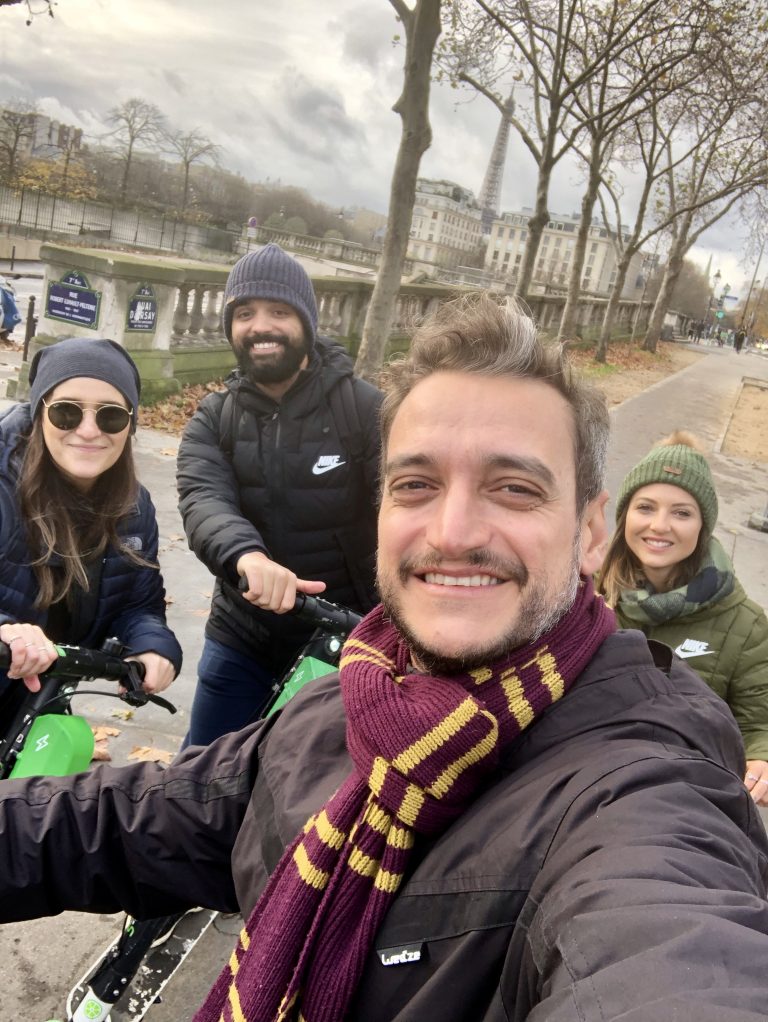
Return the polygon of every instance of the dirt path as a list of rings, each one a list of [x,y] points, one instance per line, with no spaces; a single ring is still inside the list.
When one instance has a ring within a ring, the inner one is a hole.
[[[768,386],[758,380],[751,382],[747,377],[739,396],[722,447],[724,453],[749,460],[768,462]]]
[[[583,375],[605,394],[609,407],[617,405],[643,391],[653,384],[681,370],[703,356],[707,352],[697,352],[677,343],[669,342],[660,342],[655,356],[636,347],[621,346],[609,353],[610,363],[604,367],[593,362],[591,352],[574,352],[571,357]]]

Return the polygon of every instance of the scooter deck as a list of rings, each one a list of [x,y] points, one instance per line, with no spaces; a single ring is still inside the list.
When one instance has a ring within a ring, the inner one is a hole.
[[[125,992],[110,1010],[109,1022],[141,1022],[148,1014],[165,987],[219,913],[206,909],[182,917],[164,943],[147,954],[139,970]],[[103,957],[90,968],[88,972],[70,992],[68,1004],[76,1007],[87,994],[89,978],[115,945],[114,943],[105,950]]]

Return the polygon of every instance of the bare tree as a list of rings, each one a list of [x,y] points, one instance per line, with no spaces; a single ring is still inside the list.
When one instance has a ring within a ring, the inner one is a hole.
[[[180,208],[183,213],[186,209],[189,195],[190,170],[193,164],[207,160],[217,164],[220,147],[213,143],[197,128],[187,132],[169,132],[166,137],[170,150],[178,156],[183,172],[182,199]]]
[[[737,206],[739,202],[756,189],[768,187],[768,154],[766,150],[766,127],[764,117],[757,104],[740,109],[734,103],[720,103],[716,113],[716,132],[712,133],[708,144],[697,146],[688,161],[670,165],[665,176],[668,203],[667,212],[672,238],[662,285],[655,303],[643,344],[645,350],[655,352],[664,318],[687,253],[701,235]],[[698,118],[694,118],[694,130],[705,131]]]
[[[37,118],[40,112],[36,103],[31,103],[18,98],[9,102],[7,106],[0,111],[0,159],[3,180],[10,185],[17,175],[20,162],[26,149],[30,148],[35,132]]]
[[[589,46],[585,41],[585,25],[596,5],[575,0],[453,0],[447,13],[451,36],[441,45],[440,64],[445,73],[457,84],[465,83],[493,102],[514,127],[536,163],[538,170],[534,215],[529,218],[527,243],[516,285],[516,294],[526,300],[532,283],[542,234],[549,221],[548,197],[552,174],[559,161],[571,150],[584,127],[584,118],[574,119],[575,98],[586,91],[589,82],[606,81],[616,64],[633,45],[639,33],[650,33],[664,6],[663,0],[614,1],[604,6],[613,13],[620,28],[606,35],[595,32]],[[497,85],[512,74],[523,97],[511,114]]]
[[[27,10],[26,25],[30,27],[33,18],[39,15],[47,13],[51,19],[54,17],[53,7],[55,0],[41,0],[43,6],[37,9],[33,8],[31,0],[0,0],[0,7],[5,6],[13,6],[25,3]]]
[[[135,97],[110,110],[107,121],[115,126],[110,135],[115,141],[115,147],[123,162],[123,170],[120,188],[120,200],[125,202],[132,159],[137,148],[160,145],[165,135],[165,119],[158,106]]]
[[[418,172],[422,155],[430,145],[432,136],[428,113],[431,73],[434,50],[441,30],[440,17],[440,0],[416,0],[411,8],[402,0],[390,0],[405,31],[406,43],[403,90],[393,109],[402,120],[401,138],[392,177],[387,226],[379,269],[366,316],[355,370],[366,379],[375,380],[381,367],[400,285],[411,225]]]
[[[611,173],[603,175],[599,197],[604,225],[611,233],[617,258],[617,271],[604,316],[595,356],[597,362],[606,362],[609,343],[632,259],[655,237],[657,250],[661,237],[669,232],[678,212],[652,202],[661,182],[692,160],[697,149],[710,143],[719,131],[719,122],[700,124],[698,133],[687,130],[689,106],[693,98],[706,93],[708,86],[707,79],[703,77],[671,95],[663,90],[649,89],[649,102],[626,129],[622,144],[625,159],[621,160],[625,174],[637,174],[638,168],[642,173],[642,182],[631,226],[625,230],[621,207],[621,189],[618,179]],[[646,256],[642,270],[646,283],[656,267],[656,254]],[[634,322],[638,320],[641,311],[639,307]]]
[[[574,146],[587,167],[586,186],[581,199],[581,214],[571,266],[567,300],[561,318],[558,340],[567,341],[575,335],[585,256],[600,184],[613,160],[615,147],[625,125],[636,119],[641,111],[697,80],[723,42],[712,29],[713,13],[709,4],[696,0],[651,10],[648,4],[613,0],[602,7],[578,0],[579,43],[587,56],[596,49],[612,48],[617,55],[572,93],[567,105],[573,121],[581,125],[584,144]]]

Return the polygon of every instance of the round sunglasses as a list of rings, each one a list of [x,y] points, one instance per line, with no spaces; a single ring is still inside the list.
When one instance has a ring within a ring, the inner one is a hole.
[[[65,431],[77,429],[83,420],[85,408],[81,403],[69,400],[63,400],[55,401],[49,404],[44,398],[42,402],[46,409],[49,422],[56,428]],[[117,434],[123,431],[131,421],[131,412],[123,406],[115,404],[102,404],[95,411],[95,419],[98,429],[102,432],[108,434]]]

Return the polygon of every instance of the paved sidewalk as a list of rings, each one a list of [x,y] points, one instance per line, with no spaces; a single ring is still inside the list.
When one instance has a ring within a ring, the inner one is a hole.
[[[612,409],[612,437],[608,460],[607,487],[612,495],[617,493],[625,475],[656,441],[677,429],[690,430],[702,440],[708,453],[719,499],[719,518],[716,533],[733,560],[738,577],[751,597],[768,610],[768,535],[749,528],[747,524],[751,512],[763,510],[768,502],[768,465],[724,454],[721,448],[744,378],[768,382],[768,357],[747,353],[738,356],[730,349],[714,348],[693,364]],[[608,511],[612,516],[613,501]]]
[[[711,462],[720,499],[720,523],[716,532],[734,558],[739,577],[752,597],[768,609],[768,535],[749,530],[746,523],[751,512],[762,509],[768,500],[768,466],[724,455],[719,450],[744,376],[768,381],[768,359],[717,348],[689,367],[612,410],[613,437],[610,449],[608,487],[614,494],[626,473],[657,439],[680,427],[696,432],[712,453]],[[161,561],[169,598],[168,617],[185,650],[183,673],[167,693],[180,708],[176,718],[152,707],[141,710],[127,723],[110,718],[113,702],[82,699],[82,709],[92,721],[113,723],[123,732],[109,742],[116,762],[123,762],[134,746],[153,745],[175,752],[185,731],[212,582],[208,573],[188,550],[177,511],[174,476],[177,441],[160,433],[139,430],[136,451],[141,480],[149,487],[157,507],[161,539]],[[36,1022],[63,1017],[63,998],[73,982],[114,935],[117,921],[112,917],[66,913],[56,918],[0,928],[0,959],[5,967],[0,1022]],[[170,983],[162,1003],[151,1010],[151,1022],[180,1022],[191,1017],[233,946],[237,920],[224,920],[218,930],[211,929],[194,950],[180,976]],[[38,966],[43,957],[47,964],[43,973]]]

